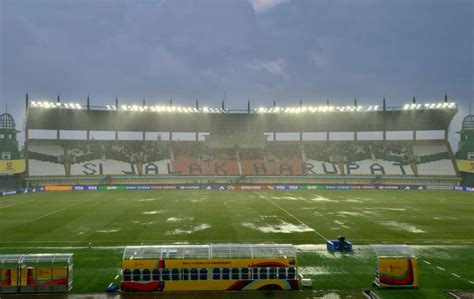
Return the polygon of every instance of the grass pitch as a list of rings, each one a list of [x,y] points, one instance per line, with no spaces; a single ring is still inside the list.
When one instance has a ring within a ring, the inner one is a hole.
[[[380,243],[412,244],[419,258],[420,272],[420,287],[416,290],[399,290],[375,291],[383,297],[442,297],[445,289],[474,289],[474,199],[472,194],[452,191],[414,191],[364,190],[342,191],[166,191],[102,191],[48,192],[0,198],[0,253],[55,252],[75,252],[74,292],[103,291],[119,272],[123,245],[182,243],[196,244],[226,242],[258,243],[263,242],[290,243],[298,245],[300,270],[306,276],[313,278],[313,288],[326,290],[375,289],[371,286],[374,276],[375,255],[368,245]],[[334,239],[343,234],[354,244],[354,254],[327,254],[324,244],[327,239]]]

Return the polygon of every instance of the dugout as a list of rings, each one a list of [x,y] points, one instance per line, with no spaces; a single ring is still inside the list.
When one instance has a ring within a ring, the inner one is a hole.
[[[23,255],[13,254],[8,255],[0,255],[0,293],[17,293],[19,290],[18,280],[18,276],[19,266]]]
[[[9,255],[0,255],[0,293],[16,293],[67,292],[72,288],[73,276],[73,254],[63,253],[50,253],[46,254]]]
[[[418,271],[417,258],[413,250],[408,245],[382,244],[380,245],[372,245],[373,249],[375,250],[377,259],[376,264],[376,277],[374,282],[378,287],[383,288],[418,287]]]

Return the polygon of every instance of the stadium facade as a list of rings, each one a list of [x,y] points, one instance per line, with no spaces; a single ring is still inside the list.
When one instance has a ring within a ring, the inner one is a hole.
[[[246,110],[227,110],[223,103],[220,108],[200,107],[198,102],[194,107],[175,106],[171,103],[165,106],[131,105],[108,105],[104,107],[92,106],[88,98],[87,105],[57,101],[30,101],[26,98],[25,154],[28,186],[72,184],[165,184],[208,183],[275,184],[281,183],[318,184],[406,184],[459,185],[461,180],[454,155],[448,141],[448,127],[459,108],[445,98],[442,102],[421,104],[414,101],[401,107],[378,106],[359,106],[356,101],[351,106],[304,106],[301,101],[296,107],[260,107],[252,110],[249,102]],[[45,130],[57,132],[55,140],[29,138],[30,130]],[[418,140],[418,133],[424,131],[442,131],[444,139]],[[90,137],[93,131],[115,132],[115,140],[95,140]],[[85,132],[84,140],[62,139],[61,133],[68,130]],[[142,140],[118,140],[119,132],[141,132]],[[170,140],[147,140],[145,135],[150,132],[169,132]],[[410,131],[412,138],[408,140],[389,140],[390,132]],[[194,133],[194,140],[183,141],[175,140],[173,133]],[[293,141],[277,140],[278,133],[295,133],[299,138]],[[381,140],[359,140],[360,132],[379,134]],[[342,132],[351,133],[351,140],[334,140],[331,135]],[[305,137],[312,133],[324,134],[323,140],[310,140]]]

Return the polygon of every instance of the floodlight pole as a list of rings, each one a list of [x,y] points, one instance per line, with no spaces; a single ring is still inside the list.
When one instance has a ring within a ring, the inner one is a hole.
[[[29,98],[28,93],[26,93],[25,102],[25,113],[27,113],[29,104]]]
[[[56,131],[57,135],[56,133],[56,139],[59,140],[60,138],[60,131],[58,127]],[[60,97],[59,92],[57,98],[57,103],[60,103]]]
[[[198,131],[196,131],[195,134],[195,141],[199,141],[198,140],[199,135],[198,137]],[[197,99],[196,102],[196,109],[199,110],[199,104]]]
[[[416,128],[413,132],[413,140],[415,141],[417,138],[417,133]],[[416,104],[416,99],[417,98],[413,97],[412,102],[414,104]]]
[[[303,130],[301,125],[300,129],[299,136],[299,141],[302,142],[303,140]],[[303,106],[303,102],[304,101],[300,100],[300,110]],[[302,121],[300,118],[300,125],[302,122]]]
[[[29,143],[28,138],[29,140],[29,134],[28,123],[29,122],[25,121],[25,139],[24,148],[25,168],[25,172],[28,177],[29,175],[29,152],[28,147]],[[28,93],[26,93],[25,100],[26,105],[25,108],[26,119],[28,119],[27,113],[28,111],[29,101],[29,97]]]
[[[329,141],[330,139],[330,132],[328,131],[326,131],[326,141]],[[326,104],[328,108],[329,106],[329,99],[327,99],[327,103]]]
[[[273,131],[273,141],[276,141],[276,131]],[[276,100],[274,100],[273,103],[273,107],[276,108]]]
[[[118,132],[116,129],[115,134],[115,140],[118,140]],[[118,110],[118,97],[116,97],[116,107]]]
[[[142,140],[145,141],[145,140],[146,135],[145,137],[145,131],[142,131]],[[146,102],[144,97],[143,99],[143,107],[147,106],[146,105]]]
[[[173,133],[170,128],[169,137],[170,135],[169,141],[171,142],[173,139]],[[173,106],[172,99],[170,99],[170,107],[172,107]]]
[[[358,139],[358,132],[356,131],[354,131],[354,140],[357,141]],[[357,104],[357,100],[355,97],[354,102],[354,107],[358,108],[356,107],[358,106]]]
[[[384,96],[383,101],[383,110],[385,113],[386,109],[386,100]],[[384,127],[383,134],[383,140],[386,141],[386,131]]]
[[[88,94],[87,101],[87,109],[89,112],[90,108],[90,97]],[[90,140],[90,131],[91,130],[87,129],[86,134],[86,139],[89,140]]]

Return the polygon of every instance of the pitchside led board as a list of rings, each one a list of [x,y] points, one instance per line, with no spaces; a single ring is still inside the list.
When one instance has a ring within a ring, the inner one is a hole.
[[[376,270],[376,277],[374,282],[378,287],[383,288],[418,287],[418,270],[417,259],[412,249],[406,245],[388,245],[384,244],[382,245],[372,245],[377,255]]]

